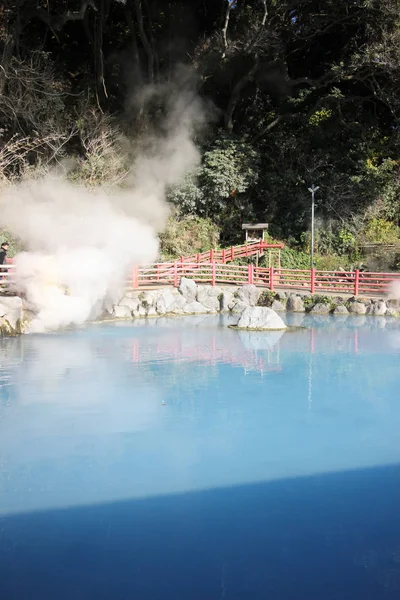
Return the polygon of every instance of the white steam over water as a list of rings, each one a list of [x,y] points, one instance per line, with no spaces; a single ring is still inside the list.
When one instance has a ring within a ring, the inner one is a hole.
[[[164,124],[162,136],[149,142],[142,154],[135,162],[123,189],[110,190],[99,188],[92,190],[72,183],[55,174],[39,181],[27,181],[11,187],[2,194],[0,207],[2,224],[21,240],[27,250],[16,257],[17,288],[25,294],[36,315],[31,324],[31,331],[46,331],[73,324],[80,324],[100,313],[106,300],[115,299],[121,291],[134,266],[149,263],[156,260],[159,248],[158,235],[165,223],[168,212],[165,196],[167,187],[176,182],[199,162],[199,154],[192,140],[194,130],[203,118],[200,104],[187,96],[178,96],[170,107]]]
[[[395,299],[400,300],[400,281],[393,281],[390,287],[390,293],[389,295],[390,297]]]

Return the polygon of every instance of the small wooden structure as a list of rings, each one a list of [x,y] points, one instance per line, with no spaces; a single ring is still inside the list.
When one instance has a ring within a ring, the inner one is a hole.
[[[268,229],[268,223],[260,223],[256,224],[242,224],[242,230],[244,230],[246,235],[245,241],[248,242],[261,241],[265,241],[265,233]]]
[[[261,223],[251,224],[243,223],[242,226],[242,230],[244,230],[246,235],[245,239],[246,243],[251,242],[265,242],[265,235],[269,227],[268,223]],[[267,247],[265,248],[268,252],[268,266],[273,267],[279,269],[281,268],[280,252],[280,248],[269,248]],[[256,263],[258,266],[258,260],[259,256],[257,254]],[[260,256],[262,256],[264,252],[260,252]]]

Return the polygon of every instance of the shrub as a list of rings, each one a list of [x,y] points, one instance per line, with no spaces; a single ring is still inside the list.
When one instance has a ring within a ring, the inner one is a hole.
[[[160,235],[161,247],[161,252],[163,260],[175,259],[184,256],[192,255],[196,253],[206,251],[217,246],[219,238],[219,228],[209,219],[189,216],[180,219],[173,215],[169,220],[165,232]]]

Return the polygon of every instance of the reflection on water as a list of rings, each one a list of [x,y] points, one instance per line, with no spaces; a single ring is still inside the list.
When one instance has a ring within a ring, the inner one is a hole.
[[[400,406],[398,401],[400,326],[396,320],[367,317],[334,318],[287,314],[288,324],[303,327],[293,332],[237,332],[226,327],[236,319],[221,316],[154,320],[98,326],[47,336],[30,336],[0,341],[0,515],[0,597],[5,599],[46,598],[251,598],[397,598],[400,581],[398,500],[400,489],[398,481]],[[320,579],[314,576],[313,560]]]

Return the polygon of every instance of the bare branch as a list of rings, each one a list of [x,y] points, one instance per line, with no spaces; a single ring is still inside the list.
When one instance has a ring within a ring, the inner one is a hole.
[[[232,8],[232,4],[228,3],[227,9],[226,11],[224,24],[222,30],[223,41],[224,43],[225,51],[222,56],[222,58],[225,58],[228,48],[227,33],[229,24],[231,8]]]
[[[46,23],[49,27],[55,31],[61,30],[68,21],[78,21],[84,19],[87,9],[90,7],[97,12],[97,8],[95,4],[94,0],[81,0],[80,11],[68,11],[62,15],[54,15],[41,8],[34,8],[26,9],[24,12],[22,25],[25,25],[35,17],[36,17]]]
[[[252,144],[256,142],[260,139],[267,133],[277,126],[284,118],[282,115],[280,115],[277,117],[272,121],[257,134],[252,138],[251,142]]]

